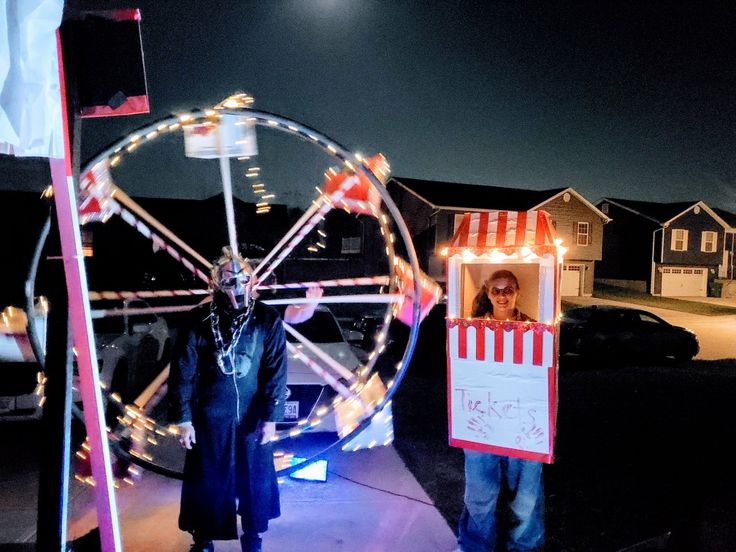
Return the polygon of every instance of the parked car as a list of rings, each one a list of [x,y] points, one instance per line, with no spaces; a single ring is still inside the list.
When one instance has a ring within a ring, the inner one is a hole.
[[[299,358],[289,353],[287,371],[287,395],[284,422],[278,425],[279,429],[286,429],[294,425],[301,419],[310,417],[321,404],[328,404],[333,392],[326,382]],[[326,306],[318,306],[311,318],[299,324],[292,324],[293,328],[331,357],[353,372],[360,363],[352,348],[346,339],[333,313]],[[287,341],[296,346],[309,358],[324,366],[314,353],[299,343],[297,339],[287,332]],[[335,431],[334,419],[330,417],[314,429],[318,431]]]
[[[117,392],[124,403],[131,403],[156,377],[170,359],[172,344],[169,327],[166,320],[154,313],[145,312],[151,307],[142,299],[125,300],[123,309],[135,311],[133,314],[93,319],[93,324],[101,382],[112,392]]]
[[[43,398],[43,373],[33,353],[27,330],[27,318],[25,312],[20,308],[9,306],[2,311],[0,321],[0,420],[21,420],[36,419],[40,417]],[[46,300],[40,297],[35,307],[33,322],[39,339],[45,342],[46,328]]]
[[[375,339],[376,335],[383,324],[383,317],[372,315],[365,315],[352,322],[350,329],[355,332],[354,339],[349,340],[352,344],[366,351],[372,350],[375,346]]]
[[[571,309],[563,312],[560,330],[560,354],[573,353],[605,359],[612,358],[659,358],[672,357],[678,361],[686,361],[692,359],[699,351],[699,344],[694,333],[685,328],[674,326],[657,316],[645,310],[621,307],[596,305]]]
[[[93,324],[101,382],[110,390],[119,394],[124,403],[132,402],[155,378],[169,360],[171,348],[168,323],[156,314],[144,312],[149,307],[143,300],[132,300],[125,303],[126,309],[142,309],[135,314],[93,320]],[[25,330],[25,316],[21,309],[5,309],[19,319],[15,323],[3,325],[8,329],[0,333],[0,419],[9,420],[38,419],[41,414],[42,394],[38,384],[42,375],[41,367],[32,355]],[[78,403],[81,399],[78,389],[78,374],[75,366],[73,381],[72,400]]]

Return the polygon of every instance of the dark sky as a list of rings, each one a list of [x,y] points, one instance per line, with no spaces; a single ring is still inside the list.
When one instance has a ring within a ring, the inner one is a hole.
[[[736,4],[617,2],[566,3],[334,0],[186,1],[117,2],[140,7],[152,114],[147,116],[85,121],[83,135],[85,157],[138,126],[171,112],[211,105],[240,89],[254,95],[257,108],[279,113],[314,127],[347,146],[368,153],[382,151],[391,161],[394,174],[409,177],[537,189],[572,186],[593,201],[605,195],[655,201],[705,200],[710,205],[736,211]],[[292,182],[275,167],[263,177],[274,188],[281,191]],[[170,192],[163,183],[157,188],[143,187],[139,193],[158,195],[189,192]]]

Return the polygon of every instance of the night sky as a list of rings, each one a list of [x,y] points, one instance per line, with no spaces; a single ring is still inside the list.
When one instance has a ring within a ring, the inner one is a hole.
[[[255,97],[257,108],[285,115],[316,128],[346,146],[367,153],[382,151],[390,159],[395,176],[538,189],[572,186],[592,201],[607,196],[656,201],[705,200],[709,205],[736,211],[736,3],[720,1],[719,5],[630,2],[572,4],[568,3],[317,0],[208,2],[141,0],[109,4],[140,7],[151,110],[151,115],[84,121],[83,154],[86,159],[106,144],[167,113],[213,105],[232,92],[247,91]],[[126,191],[134,195],[209,195],[208,187],[180,178],[175,186],[162,180],[157,186],[131,180]],[[287,174],[288,154],[267,157],[263,177],[269,186],[286,197],[294,193],[295,171]],[[326,168],[324,158],[308,161],[307,149],[297,151],[298,165]],[[304,185],[312,190],[314,175],[307,169]],[[101,2],[80,2],[84,8]]]

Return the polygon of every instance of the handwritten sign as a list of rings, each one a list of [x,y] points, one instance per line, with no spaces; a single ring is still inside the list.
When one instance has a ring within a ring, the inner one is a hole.
[[[506,364],[502,363],[453,360],[450,387],[451,444],[505,455],[539,460],[541,456],[546,457],[551,454],[550,401],[550,391],[549,370],[539,366]]]

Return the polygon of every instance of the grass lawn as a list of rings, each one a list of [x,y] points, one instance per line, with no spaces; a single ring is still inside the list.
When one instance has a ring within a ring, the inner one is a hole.
[[[647,293],[633,290],[597,284],[594,289],[593,296],[598,298],[619,301],[623,301],[644,306],[666,309],[701,315],[712,316],[732,315],[736,314],[736,308],[732,307],[666,297],[653,296]]]

